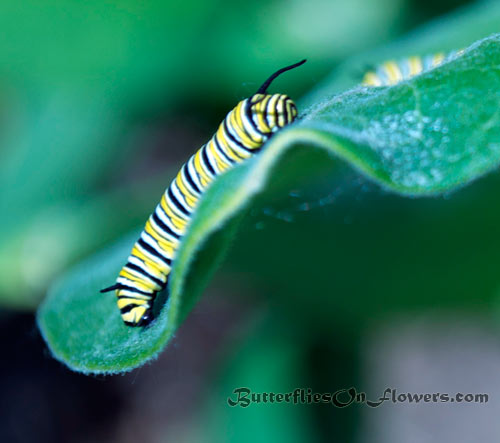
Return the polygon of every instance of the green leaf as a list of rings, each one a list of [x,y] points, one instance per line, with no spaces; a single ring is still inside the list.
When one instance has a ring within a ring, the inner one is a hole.
[[[483,1],[463,7],[444,17],[437,18],[409,33],[402,38],[375,50],[356,53],[343,63],[303,99],[304,104],[310,105],[315,103],[327,95],[342,92],[355,86],[361,79],[368,66],[372,66],[390,59],[397,59],[415,55],[423,56],[440,52],[447,52],[467,47],[474,42],[498,31],[498,25],[500,18],[500,3],[492,1]]]
[[[441,193],[462,186],[498,166],[500,159],[500,131],[498,110],[500,102],[500,36],[494,35],[475,44],[463,54],[424,74],[389,88],[356,88],[336,96],[326,97],[304,113],[300,121],[276,135],[262,153],[218,178],[204,196],[178,252],[169,283],[169,297],[158,318],[150,327],[143,329],[128,328],[122,324],[114,296],[98,294],[98,290],[112,283],[125,260],[136,236],[131,237],[76,268],[53,287],[37,314],[40,328],[54,355],[73,369],[85,372],[117,372],[129,370],[154,357],[166,344],[198,296],[223,254],[243,212],[275,177],[283,178],[285,160],[297,155],[309,157],[315,162],[320,161],[313,147],[342,159],[385,188],[404,195],[421,196]],[[298,172],[300,176],[307,175],[308,170]],[[287,176],[291,183],[297,177]]]
[[[0,40],[0,200],[0,270],[0,305],[24,309],[36,306],[54,275],[87,253],[99,243],[73,234],[84,217],[74,211],[70,217],[60,216],[66,207],[73,208],[113,183],[121,189],[127,165],[134,164],[131,152],[148,157],[144,144],[137,142],[137,129],[143,126],[145,113],[148,121],[169,121],[189,109],[199,113],[205,108],[207,117],[258,87],[242,82],[266,78],[270,70],[307,54],[317,62],[308,67],[307,75],[285,77],[281,84],[289,93],[302,88],[335,60],[369,40],[389,38],[404,0],[385,0],[382,10],[376,0],[360,14],[358,3],[330,4],[321,0],[289,5],[284,12],[278,0],[225,5],[223,14],[219,14],[220,2],[195,0],[187,3],[152,1],[144,3],[126,0],[117,5],[93,0],[80,4],[65,1],[39,2],[27,0],[13,4],[6,2],[0,4],[0,27],[7,38]],[[322,17],[335,16],[344,26],[333,26],[323,18],[320,33],[312,11],[322,12]],[[331,49],[329,42],[340,38],[351,43]],[[97,239],[101,237],[100,223],[89,223]],[[128,217],[129,229],[135,223],[127,213],[119,216],[123,223]],[[122,232],[117,228],[111,238],[117,238]],[[29,246],[35,236],[35,249]],[[304,23],[304,11],[310,19]],[[55,214],[51,224],[48,214]],[[237,52],[238,63],[233,62]]]

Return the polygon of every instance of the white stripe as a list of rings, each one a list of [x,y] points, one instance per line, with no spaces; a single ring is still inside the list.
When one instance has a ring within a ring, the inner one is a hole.
[[[242,154],[242,155],[245,159],[250,157],[251,155],[252,154],[246,151],[242,148],[228,136],[224,139],[231,149],[238,152]],[[232,131],[232,126],[231,128],[229,124],[228,126],[228,130],[231,135],[237,140],[238,140],[243,144],[242,140],[239,137],[236,133]],[[225,147],[224,143],[219,142],[221,149],[224,149],[224,152],[229,156]],[[248,147],[249,149],[253,149],[249,146]],[[238,163],[242,161],[243,160],[239,160]],[[227,160],[224,161],[227,163]],[[231,162],[231,166],[233,165]],[[220,140],[220,138],[217,139]]]
[[[423,59],[423,71],[427,71],[433,68],[433,65],[434,55],[426,55]]]
[[[148,285],[147,281],[148,283],[149,281],[149,286],[152,286],[156,288],[161,289],[161,286],[153,280],[133,269],[125,267],[127,271],[127,272],[136,277],[141,281],[145,281],[144,285]]]
[[[167,232],[162,229],[154,220],[152,217],[149,220],[150,223],[156,231],[158,231],[163,238],[167,241],[171,242],[173,245],[173,247],[177,247],[179,243],[179,240]]]
[[[140,259],[136,257],[132,256],[130,256],[128,260],[131,264],[133,264],[154,277],[163,282],[166,282],[166,277],[164,274],[153,268],[148,267],[148,265]]]
[[[178,178],[184,185],[185,183],[182,176],[179,179],[179,172],[174,180],[175,184],[175,185],[179,191],[182,195],[185,202],[188,207],[190,212],[194,211],[194,206],[191,206],[188,202],[188,197],[191,199],[196,199],[196,197],[189,192],[189,189],[186,189],[186,192],[182,191],[178,183]]]
[[[220,172],[223,172],[232,167],[235,163],[228,160],[229,155],[222,144],[220,144],[220,150],[214,139],[211,139],[209,143],[211,143],[220,160],[223,164],[227,165],[227,168]]]
[[[280,127],[281,127],[285,126],[286,120],[285,122],[284,109],[284,100],[279,100],[277,104],[278,119],[278,123]],[[275,131],[279,129],[276,125],[273,129],[273,131]]]
[[[165,225],[166,225],[175,233],[180,236],[184,235],[183,234],[183,233],[179,228],[175,227],[175,226],[171,220],[164,211],[160,203],[159,205],[158,203],[156,210],[155,210],[157,215]],[[167,194],[165,197],[168,198]],[[167,203],[168,205],[168,200]]]
[[[266,137],[257,130],[253,125],[249,119],[246,112],[246,108],[250,102],[247,98],[241,108],[241,118],[244,126],[247,131],[247,133],[251,134],[251,138],[258,143],[264,144]]]
[[[230,145],[230,148],[234,151],[241,157],[243,157],[244,158],[235,160],[236,163],[239,163],[245,159],[250,158],[252,154],[247,151],[238,145],[236,144],[231,143],[231,142],[232,141],[227,138],[226,139]],[[221,140],[217,137],[220,146],[229,157],[231,157],[229,155],[224,144],[219,141]],[[215,144],[216,150],[220,151],[217,146],[217,144]],[[242,144],[244,145],[243,140],[239,139]],[[248,146],[247,145],[248,149],[252,149],[252,147]],[[230,134],[233,134],[232,130]],[[237,137],[235,136],[235,138],[239,138]]]
[[[181,171],[181,175],[182,181],[184,185],[196,199],[201,194],[195,190],[187,180],[184,175],[188,175],[191,177],[188,169],[187,168],[187,163],[182,166]]]
[[[176,182],[176,180],[173,180],[171,184],[171,188],[172,192],[182,207],[190,214],[191,214],[193,210],[188,204],[186,200],[184,195],[179,188]],[[182,214],[184,219],[187,221],[190,219],[189,215]]]
[[[208,144],[211,142],[208,142],[204,147],[208,160],[214,171],[216,171],[216,175],[220,174],[223,170],[219,168],[216,160],[214,156],[210,150],[208,148]],[[202,164],[203,162],[203,157],[202,159]]]
[[[389,81],[388,74],[385,68],[386,67],[380,66],[377,70],[377,74],[383,86],[387,86],[389,85]]]
[[[408,59],[404,59],[399,63],[399,67],[402,74],[403,80],[405,80],[409,78],[410,76],[410,60]]]
[[[133,287],[137,284],[135,282],[123,276],[119,276],[116,281],[117,281],[118,284],[126,285],[127,286]],[[150,293],[156,292],[158,291],[153,291]],[[122,291],[121,289],[120,291]],[[146,290],[145,292],[147,292]]]
[[[123,296],[129,298],[133,298],[141,300],[149,301],[153,298],[150,296],[145,294],[137,293],[129,290],[123,289],[119,289],[120,294],[118,295]]]
[[[248,158],[251,154],[243,149],[229,137],[226,137],[225,140],[229,147],[235,151],[242,152],[243,150],[246,154],[246,158]],[[229,125],[228,126],[227,124],[229,133],[237,140],[241,140],[238,136],[238,135],[234,133],[231,129]],[[252,149],[249,145],[248,147],[247,145],[248,149]],[[224,146],[221,142],[220,144],[222,147]],[[257,148],[252,148],[255,149]]]
[[[152,248],[161,256],[165,258],[165,259],[169,259],[172,260],[172,257],[167,255],[161,248],[155,239],[151,236],[145,231],[144,230],[141,234],[141,238]]]
[[[194,165],[194,155],[187,161],[188,172],[190,176],[195,183],[202,192],[204,190],[204,186],[202,184],[199,176]]]
[[[277,94],[273,94],[268,102],[266,106],[266,113],[265,115],[266,121],[268,125],[273,131],[273,132],[280,128],[276,127],[278,126],[278,115],[273,114],[272,110],[273,110],[276,105],[276,101],[281,100],[281,95]]]
[[[227,130],[234,139],[242,141],[238,135],[234,129],[233,131],[233,127],[231,124],[229,119],[227,125],[226,123]],[[231,137],[227,137],[226,136],[225,141],[226,139],[231,148],[236,147],[234,148],[238,148],[238,145],[233,142],[230,138]],[[222,149],[225,147],[223,143],[219,143]],[[224,151],[224,152],[228,153],[225,151]]]
[[[230,167],[234,165],[234,164],[238,162],[238,160],[232,160],[231,156],[230,156],[226,146],[222,143],[218,143],[219,138],[218,138],[216,133],[210,140],[207,144],[208,145],[212,144],[213,147],[218,156],[219,156],[224,163]],[[230,157],[232,161],[228,160]]]
[[[200,163],[203,170],[208,177],[210,182],[217,176],[217,172],[213,173],[208,169],[208,167],[205,162],[204,158],[202,154],[202,149],[204,149],[205,145],[199,150],[200,154],[199,156],[200,158]],[[218,171],[216,167],[210,163],[214,171]],[[209,161],[210,162],[211,160],[207,153],[207,157]]]
[[[189,216],[187,216],[178,209],[174,204],[168,195],[169,194],[165,194],[166,201],[170,208],[172,212],[176,214],[177,216],[183,220],[187,221],[185,222],[189,221]],[[180,233],[183,234],[184,232]]]
[[[168,265],[159,258],[153,255],[143,248],[140,244],[136,244],[137,249],[150,260],[158,265],[162,270],[166,275],[170,269],[170,266]],[[164,268],[165,270],[164,272],[163,270]]]

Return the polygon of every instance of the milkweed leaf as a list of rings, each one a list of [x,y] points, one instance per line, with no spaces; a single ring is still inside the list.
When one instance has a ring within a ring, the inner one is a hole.
[[[112,283],[128,255],[137,233],[83,263],[68,273],[52,287],[38,314],[39,326],[54,356],[76,371],[98,373],[114,373],[130,370],[155,357],[169,341],[210,277],[232,238],[245,209],[251,206],[256,195],[265,191],[273,176],[280,174],[280,163],[296,148],[303,150],[322,149],[348,164],[384,188],[401,195],[416,196],[435,195],[461,187],[499,166],[500,158],[500,35],[494,35],[472,45],[460,55],[423,74],[391,87],[373,88],[357,87],[341,94],[324,97],[302,113],[301,119],[275,136],[261,153],[218,178],[203,197],[178,252],[169,283],[169,296],[156,321],[147,328],[129,328],[123,324],[113,296],[98,294],[100,289]]]

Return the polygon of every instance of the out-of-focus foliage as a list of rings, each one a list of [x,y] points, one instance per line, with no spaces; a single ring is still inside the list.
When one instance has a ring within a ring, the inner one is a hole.
[[[77,2],[56,0],[43,3],[27,0],[0,5],[0,26],[5,37],[0,42],[0,205],[2,237],[0,243],[0,304],[21,307],[35,307],[49,281],[70,263],[136,225],[138,218],[147,214],[142,206],[130,205],[126,211],[113,203],[115,192],[109,192],[109,207],[116,207],[108,223],[102,223],[101,204],[111,182],[104,179],[108,174],[119,188],[129,181],[116,168],[125,168],[131,152],[142,147],[130,143],[130,134],[140,114],[174,114],[180,105],[193,102],[203,108],[207,102],[217,102],[211,109],[221,109],[252,90],[276,67],[306,56],[315,59],[305,76],[291,76],[283,84],[289,93],[302,89],[350,51],[383,41],[396,31],[403,0],[384,0],[382,9],[377,0],[288,2],[278,1],[236,2],[202,1],[186,2]],[[332,27],[328,17],[335,17],[340,25]],[[117,225],[113,234],[106,226]],[[91,229],[80,229],[81,222]],[[332,46],[331,41],[343,42]]]
[[[361,76],[367,69],[387,60],[399,59],[414,55],[419,55],[423,56],[435,53],[444,53],[466,47],[473,42],[498,31],[498,24],[500,17],[500,3],[493,0],[480,2],[473,5],[460,9],[454,13],[428,23],[414,31],[407,34],[402,38],[374,50],[358,52],[347,59],[302,100],[305,105],[313,104],[326,95],[337,93],[353,87],[357,84]]]
[[[307,131],[329,128],[321,137],[337,149],[337,119],[352,126],[349,136],[365,132],[354,104],[405,98],[405,88],[358,96],[346,93],[353,116],[341,114],[335,96],[357,85],[366,69],[384,60],[461,48],[500,30],[500,5],[496,0],[477,2],[395,39],[401,33],[460,4],[465,0],[257,0],[253,2],[206,1],[88,2],[19,0],[0,4],[0,290],[5,348],[2,391],[8,407],[0,423],[6,439],[110,441],[146,440],[153,420],[166,428],[164,441],[286,440],[291,441],[353,441],[352,434],[364,425],[358,406],[341,410],[329,406],[254,405],[247,409],[229,408],[225,399],[242,384],[256,391],[283,391],[300,386],[324,393],[351,386],[364,389],[371,380],[358,380],[360,341],[379,329],[432,310],[446,333],[445,314],[460,309],[466,317],[479,310],[498,323],[500,243],[499,174],[493,172],[469,185],[427,198],[410,198],[374,184],[350,165],[311,145],[289,149],[272,171],[263,193],[251,197],[249,209],[201,244],[195,234],[203,234],[201,218],[182,254],[185,260],[195,248],[194,263],[179,263],[176,273],[177,294],[161,313],[176,319],[145,335],[122,328],[112,294],[97,294],[98,288],[112,283],[138,232],[132,233],[65,273],[69,265],[141,226],[179,166],[208,137],[224,115],[238,100],[249,95],[275,69],[303,58],[310,59],[300,70],[282,77],[272,87],[296,97],[301,111],[320,102],[328,103],[328,115],[317,115],[322,124]],[[246,316],[236,334],[225,334],[220,305],[198,305],[189,320],[206,319],[200,324],[187,323],[171,341],[164,360],[123,377],[82,377],[55,366],[45,351],[43,356],[29,315],[16,315],[4,307],[34,309],[55,277],[62,274],[38,320],[57,357],[83,371],[117,371],[139,365],[160,350],[196,300],[232,238],[233,246],[218,277],[230,280],[229,291],[215,287],[227,304],[246,294],[255,311],[238,308],[238,317]],[[472,158],[458,158],[456,169],[445,167],[446,187],[487,170],[480,131],[474,144],[459,143]],[[375,156],[360,142],[361,163],[381,166],[371,171],[383,181],[393,157]],[[454,116],[471,114],[472,125],[491,111],[492,98],[485,94],[481,103]],[[395,180],[439,184],[425,158],[419,159],[426,176],[404,174]],[[172,408],[182,420],[167,420],[165,389],[172,393]],[[203,386],[190,405],[184,386]],[[214,328],[230,342],[220,345],[208,329]],[[433,86],[427,76],[410,85]],[[217,197],[208,195],[206,210],[217,203]],[[210,362],[191,357],[210,352]],[[447,341],[462,350],[462,338]],[[265,325],[256,324],[263,311],[267,312]],[[385,117],[383,108],[370,117]],[[189,347],[181,340],[192,333]],[[440,102],[450,106],[452,94]],[[362,371],[373,378],[372,366]],[[247,169],[261,169],[257,161]],[[379,359],[395,356],[385,351]],[[476,94],[472,88],[458,94]]]
[[[240,348],[241,357],[223,371],[209,398],[203,418],[204,422],[200,426],[204,436],[197,436],[207,442],[218,442],[226,435],[235,435],[240,442],[263,441],[281,441],[294,442],[317,441],[320,433],[314,423],[313,408],[305,409],[300,404],[269,402],[242,407],[243,403],[230,407],[227,400],[237,401],[240,397],[233,391],[241,387],[250,389],[254,393],[272,392],[279,393],[293,392],[297,387],[312,386],[306,376],[308,357],[304,352],[304,337],[289,323],[284,325],[275,319],[268,319],[267,324],[260,326],[250,341]],[[289,333],[281,334],[284,326]]]
[[[497,69],[500,63],[500,36],[495,35],[473,45],[461,55],[422,75],[388,88],[357,88],[337,96],[325,98],[307,111],[299,122],[277,134],[262,153],[219,177],[204,195],[178,251],[169,282],[167,303],[156,321],[146,329],[128,328],[122,322],[114,298],[101,295],[97,292],[114,280],[135,239],[128,239],[104,256],[96,256],[55,286],[39,312],[39,321],[41,329],[55,356],[73,368],[85,372],[117,372],[130,369],[155,356],[170,338],[196,299],[217,263],[222,247],[231,239],[232,231],[226,224],[252,202],[254,195],[263,191],[274,175],[292,184],[296,173],[303,177],[318,169],[325,160],[312,148],[320,148],[345,160],[384,187],[403,195],[420,196],[454,190],[498,166],[500,159],[498,108],[500,101],[500,77]],[[286,159],[301,152],[303,165],[311,164],[301,171],[285,171]],[[313,230],[309,243],[321,243],[323,237],[335,238],[335,229],[324,232]],[[329,264],[321,257],[311,256],[308,261],[312,269],[319,267],[326,271]],[[304,276],[304,293],[317,283]],[[282,262],[302,263],[292,255],[283,255]],[[207,244],[209,237],[216,232],[216,236]],[[304,150],[290,149],[299,145]]]

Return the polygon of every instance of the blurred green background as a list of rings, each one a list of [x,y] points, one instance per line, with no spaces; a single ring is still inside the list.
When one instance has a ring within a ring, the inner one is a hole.
[[[256,405],[246,409],[230,409],[225,401],[236,387],[247,386],[257,391],[286,392],[300,386],[326,393],[353,386],[379,396],[390,383],[421,392],[449,389],[486,389],[463,375],[497,367],[495,316],[497,312],[500,214],[495,205],[500,178],[494,174],[447,197],[414,200],[387,194],[345,166],[327,162],[311,182],[281,185],[277,178],[274,191],[252,209],[228,258],[204,297],[159,360],[124,377],[92,378],[74,374],[51,359],[34,328],[33,313],[52,281],[72,265],[143,223],[176,170],[189,155],[208,139],[224,115],[239,100],[251,94],[273,70],[306,57],[310,60],[302,69],[280,79],[274,87],[298,100],[329,75],[343,75],[352,86],[362,78],[362,68],[350,69],[347,60],[394,41],[425,22],[465,7],[458,15],[499,9],[496,2],[462,5],[466,1],[359,0],[158,2],[75,2],[55,0],[44,2],[25,1],[0,5],[0,219],[0,294],[3,355],[0,384],[3,393],[0,423],[9,441],[77,442],[120,441],[432,441],[435,417],[469,426],[454,413],[420,409],[417,415],[325,406]],[[453,354],[435,367],[424,360],[466,343],[472,350],[485,341],[492,344],[475,357]],[[463,413],[469,418],[481,412],[478,406]],[[484,436],[500,434],[490,423]],[[495,31],[476,29],[476,39]],[[440,441],[460,441],[445,432]],[[414,364],[387,363],[401,358]],[[434,370],[443,377],[421,376]],[[387,434],[382,421],[396,429]],[[450,324],[444,336],[438,325]],[[478,368],[464,365],[468,360],[476,362]],[[304,167],[299,160],[289,168]],[[460,340],[448,337],[455,330]],[[490,404],[489,414],[499,411]]]

